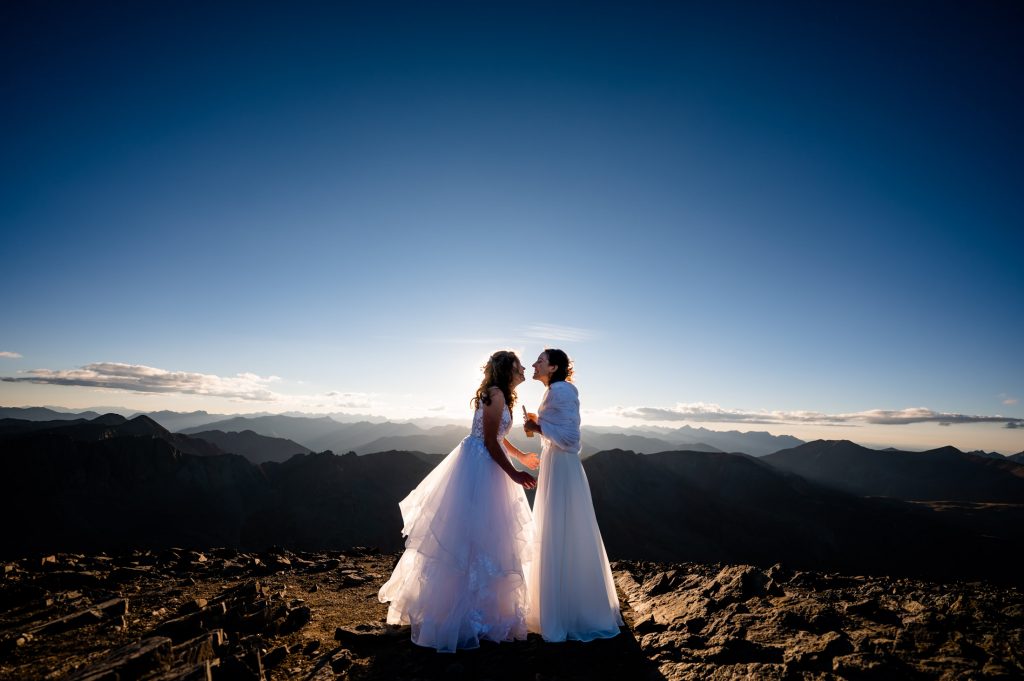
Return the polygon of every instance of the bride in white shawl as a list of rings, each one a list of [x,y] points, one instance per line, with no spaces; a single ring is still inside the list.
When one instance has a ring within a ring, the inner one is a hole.
[[[537,414],[528,414],[524,427],[527,433],[539,433],[543,440],[538,485],[533,509],[535,533],[533,557],[527,576],[529,606],[527,620],[529,629],[541,634],[545,641],[556,642],[568,640],[586,641],[616,636],[623,623],[606,552],[594,512],[588,481],[580,459],[580,413],[577,387],[571,383],[572,369],[568,356],[561,350],[547,348],[533,365],[535,378],[548,386]]]

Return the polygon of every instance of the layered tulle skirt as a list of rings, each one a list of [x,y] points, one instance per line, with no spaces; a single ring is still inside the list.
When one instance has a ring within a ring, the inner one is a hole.
[[[525,579],[533,546],[532,513],[522,487],[514,483],[491,458],[481,437],[466,437],[400,504],[407,547],[389,580],[379,591],[380,602],[390,602],[387,618],[389,624],[410,624],[413,643],[446,652],[478,647],[481,639],[499,642],[525,638],[528,601]]]
[[[535,528],[534,547],[528,573],[529,596],[528,621],[529,629],[541,634],[546,641],[554,642],[570,640],[585,641],[616,636],[623,623],[609,562],[595,515],[588,481],[578,454],[547,447],[542,455],[538,486],[533,508]]]

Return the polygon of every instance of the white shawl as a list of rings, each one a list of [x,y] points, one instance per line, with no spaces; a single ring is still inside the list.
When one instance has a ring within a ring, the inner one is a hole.
[[[580,439],[580,411],[578,391],[575,385],[566,381],[559,381],[550,385],[538,410],[538,420],[540,424],[543,438],[548,441],[551,447],[568,453],[579,454],[581,446]]]

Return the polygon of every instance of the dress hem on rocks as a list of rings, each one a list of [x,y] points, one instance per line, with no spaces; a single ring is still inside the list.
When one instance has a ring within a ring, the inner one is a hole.
[[[476,648],[481,640],[500,642],[525,639],[528,602],[525,584],[533,542],[533,519],[523,488],[511,480],[489,455],[482,436],[482,409],[476,410],[472,432],[399,504],[404,524],[405,551],[378,595],[381,602],[390,602],[387,618],[388,624],[409,624],[413,643],[443,652]],[[511,426],[511,414],[504,412],[498,441],[503,440]]]

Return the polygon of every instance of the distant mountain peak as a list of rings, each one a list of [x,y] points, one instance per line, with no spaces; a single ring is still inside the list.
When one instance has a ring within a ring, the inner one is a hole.
[[[114,413],[107,413],[92,419],[92,423],[102,425],[117,426],[127,422],[127,419],[122,415]]]
[[[933,455],[940,454],[963,454],[963,452],[957,448],[949,445],[929,450],[921,453],[926,454]]]
[[[145,414],[139,414],[129,420],[134,423],[144,424],[151,425],[155,427],[162,428],[154,419]]]
[[[147,415],[141,414],[132,418],[128,422],[131,426],[131,432],[136,433],[147,433],[161,436],[170,434],[168,430]]]
[[[826,440],[822,439],[806,443],[793,448],[797,450],[804,449],[843,451],[869,451],[868,448],[862,446],[852,441],[843,439],[839,440]]]

